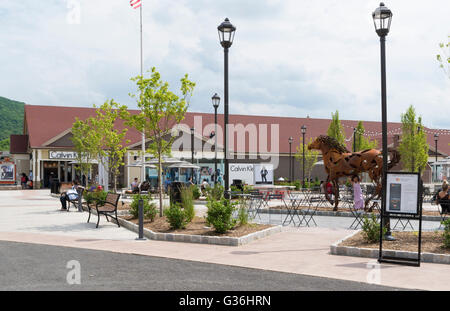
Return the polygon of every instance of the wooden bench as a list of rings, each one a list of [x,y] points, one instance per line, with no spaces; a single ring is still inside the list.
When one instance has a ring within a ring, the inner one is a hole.
[[[108,193],[105,200],[97,202],[96,207],[96,208],[98,219],[97,223],[96,228],[98,228],[100,217],[103,214],[106,218],[109,223],[109,219],[108,216],[116,220],[118,226],[121,227],[120,226],[117,215],[117,207],[120,196],[120,194]],[[89,217],[87,222],[89,222],[91,214],[91,208],[89,204],[88,203],[88,207]],[[114,214],[115,216],[112,215]]]

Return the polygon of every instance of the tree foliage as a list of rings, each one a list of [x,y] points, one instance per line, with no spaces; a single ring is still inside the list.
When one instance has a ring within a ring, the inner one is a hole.
[[[436,56],[439,63],[440,68],[442,68],[446,75],[450,78],[450,36],[448,36],[447,41],[447,43],[441,43],[439,44],[441,51],[441,53]]]
[[[128,129],[124,128],[120,130],[115,126],[116,122],[120,120],[122,116],[127,116],[127,106],[121,106],[112,100],[106,102],[96,110],[96,116],[91,119],[94,136],[95,135],[99,136],[94,139],[99,139],[98,151],[99,159],[102,163],[108,169],[109,173],[113,178],[114,191],[117,192],[117,175],[119,175],[119,170],[120,166],[124,165],[124,156],[128,149],[126,145],[130,142],[124,139]]]
[[[11,134],[23,134],[24,107],[24,103],[12,100],[0,96],[0,150],[5,151],[9,150],[9,139]]]
[[[364,137],[365,129],[362,121],[359,121],[357,126],[356,129],[354,140],[352,143],[355,146],[352,146],[352,150],[359,151],[365,150],[368,149],[376,149],[378,144],[376,140],[372,140],[369,138]]]
[[[399,146],[399,150],[404,169],[414,172],[418,172],[419,169],[423,171],[428,161],[428,156],[429,146],[427,142],[426,135],[423,129],[422,121],[421,117],[416,118],[416,113],[414,108],[412,105],[407,109],[406,113],[401,115],[402,129],[402,138]]]
[[[142,113],[134,115],[127,115],[128,124],[141,132],[144,131],[146,136],[152,139],[146,151],[158,159],[159,192],[160,200],[160,217],[163,214],[162,209],[163,208],[162,159],[164,155],[170,155],[172,145],[176,137],[170,136],[171,132],[173,126],[179,123],[184,119],[195,84],[188,80],[187,74],[181,79],[180,96],[169,90],[169,84],[161,80],[161,75],[153,66],[150,78],[146,78],[141,75],[131,79],[138,85],[138,93],[130,95],[137,100],[137,104]]]
[[[345,136],[343,126],[340,121],[339,116],[339,112],[337,111],[333,114],[332,112],[332,120],[327,131],[327,135],[334,138],[340,143],[344,145],[345,145]]]
[[[80,173],[81,179],[81,183],[83,180],[82,176],[88,176],[90,170],[92,166],[92,160],[99,157],[101,147],[100,143],[101,137],[97,131],[95,127],[95,121],[92,117],[85,120],[79,120],[77,117],[71,129],[72,135],[72,141],[74,145],[74,148],[77,153],[76,159],[78,163],[77,169]],[[86,177],[86,182],[85,186],[87,186],[87,179]]]
[[[310,142],[304,144],[305,162],[305,178],[310,179],[312,170],[314,165],[317,161],[318,160],[319,152],[318,150],[309,150],[307,146],[313,142],[314,141],[311,137],[309,141]],[[295,158],[300,164],[301,169],[303,169],[303,138],[300,138],[300,144],[296,148]]]

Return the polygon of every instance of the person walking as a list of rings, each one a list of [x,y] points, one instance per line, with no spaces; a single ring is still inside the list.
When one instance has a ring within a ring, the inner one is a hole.
[[[354,175],[351,180],[353,187],[354,207],[357,210],[362,210],[364,207],[364,201],[362,191],[360,184],[360,179],[358,175]]]
[[[21,185],[22,189],[26,189],[27,187],[27,183],[29,179],[28,178],[26,174],[25,173],[21,173]]]

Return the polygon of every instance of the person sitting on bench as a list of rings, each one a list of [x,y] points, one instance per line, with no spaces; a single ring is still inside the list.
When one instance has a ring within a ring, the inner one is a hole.
[[[442,186],[442,190],[438,193],[437,198],[437,203],[441,205],[442,209],[442,213],[445,214],[450,213],[450,196],[448,183],[445,180]]]
[[[78,182],[77,181],[73,181],[72,183],[72,187],[71,189],[67,191],[62,193],[60,199],[62,207],[61,209],[62,211],[66,211],[67,209],[67,201],[72,200],[74,200],[78,198],[78,194],[77,190],[78,186]]]

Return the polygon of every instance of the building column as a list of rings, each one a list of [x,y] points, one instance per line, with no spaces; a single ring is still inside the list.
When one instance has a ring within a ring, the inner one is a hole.
[[[64,163],[64,182],[68,182],[68,163],[66,160]]]

